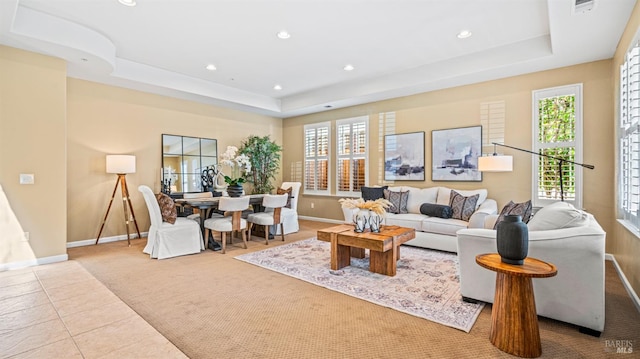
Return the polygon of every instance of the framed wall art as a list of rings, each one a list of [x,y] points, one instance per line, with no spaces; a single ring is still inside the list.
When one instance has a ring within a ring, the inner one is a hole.
[[[432,131],[432,181],[482,181],[482,172],[478,171],[478,158],[482,152],[482,126],[474,126],[470,127],[458,128]]]
[[[415,132],[411,133],[386,135],[384,145],[385,175],[384,177],[385,181],[395,181],[402,180],[421,181],[425,180],[425,132]]]

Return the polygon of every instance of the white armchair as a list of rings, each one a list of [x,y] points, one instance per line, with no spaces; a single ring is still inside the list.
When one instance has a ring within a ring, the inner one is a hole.
[[[158,202],[152,190],[148,186],[142,185],[137,188],[143,195],[149,214],[151,224],[148,233],[147,243],[143,251],[151,256],[151,258],[164,259],[183,255],[199,253],[204,250],[204,246],[200,229],[198,222],[187,218],[181,217],[176,218],[176,222],[172,224],[163,221]]]
[[[538,315],[577,325],[582,332],[598,336],[604,330],[605,312],[604,270],[605,240],[605,233],[592,215],[580,211],[582,217],[580,226],[570,227],[554,227],[559,229],[542,230],[539,225],[545,221],[539,221],[535,229],[531,219],[530,223],[528,256],[552,263],[557,267],[558,273],[555,277],[533,280],[536,308]],[[457,239],[461,293],[465,300],[477,300],[492,303],[494,299],[496,274],[479,266],[475,261],[476,254],[497,253],[495,229],[461,229],[457,233]],[[484,226],[492,228],[494,221],[486,221]],[[547,218],[554,218],[554,213],[549,213]]]

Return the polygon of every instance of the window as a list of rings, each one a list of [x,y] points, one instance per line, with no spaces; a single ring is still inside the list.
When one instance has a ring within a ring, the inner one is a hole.
[[[305,159],[304,182],[304,192],[307,194],[330,194],[329,183],[329,166],[330,126],[330,122],[325,122],[311,125],[305,125],[304,129],[305,135]]]
[[[555,157],[579,163],[582,163],[582,84],[571,85],[534,91],[533,96],[533,114],[534,118],[533,139],[533,151]],[[579,208],[582,206],[582,175],[581,167],[573,164],[546,157],[533,155],[533,174],[534,182],[532,198],[533,205],[538,207],[561,200],[561,182],[564,195],[564,200]],[[559,164],[562,163],[562,178],[559,177]]]
[[[636,38],[627,54],[620,70],[620,101],[618,139],[619,143],[618,162],[619,175],[618,173],[619,199],[618,205],[620,217],[636,229],[640,228],[639,216],[640,208],[640,103],[640,44],[636,34]]]
[[[366,185],[367,181],[368,155],[368,146],[367,142],[368,126],[368,116],[341,120],[336,121],[336,136],[337,140],[336,155],[337,160],[336,179],[337,186],[336,191],[336,195],[347,196],[359,196],[361,187]]]

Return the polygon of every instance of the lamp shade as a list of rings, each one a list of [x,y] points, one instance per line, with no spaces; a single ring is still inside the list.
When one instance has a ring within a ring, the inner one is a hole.
[[[109,173],[124,174],[131,173],[135,173],[136,169],[136,157],[132,155],[106,155],[106,172]]]
[[[478,157],[478,170],[484,172],[508,172],[513,171],[513,156],[494,155],[492,156],[488,156]]]

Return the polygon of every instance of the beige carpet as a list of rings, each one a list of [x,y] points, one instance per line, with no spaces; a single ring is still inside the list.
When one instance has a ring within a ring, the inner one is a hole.
[[[124,241],[69,249],[70,259],[79,261],[84,267],[187,355],[192,358],[513,358],[490,345],[489,338],[491,305],[485,306],[471,332],[467,333],[342,294],[234,259],[238,255],[264,249],[265,244],[255,237],[247,250],[229,245],[225,255],[207,250],[201,254],[157,261],[142,253],[146,239],[134,240],[129,248]],[[640,316],[623,287],[612,264],[606,263],[606,328],[600,339],[580,334],[574,326],[540,317],[543,358],[598,358],[617,355],[607,353],[606,340],[632,340],[635,348],[640,348]],[[332,225],[326,223],[301,221],[301,232],[287,236],[287,242],[313,237],[317,229]],[[273,240],[268,246],[283,244],[278,240]]]

